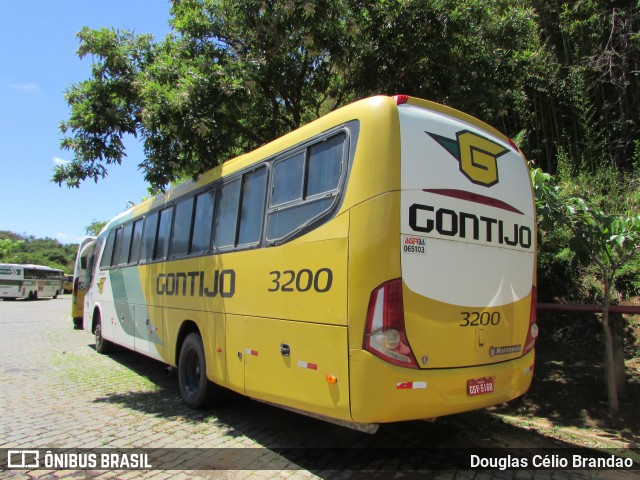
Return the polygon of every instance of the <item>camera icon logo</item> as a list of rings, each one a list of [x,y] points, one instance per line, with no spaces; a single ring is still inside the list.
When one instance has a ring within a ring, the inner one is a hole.
[[[40,458],[39,460],[40,452],[37,450],[8,450],[7,455],[8,463],[7,468],[24,469],[30,469],[39,468],[40,464]]]

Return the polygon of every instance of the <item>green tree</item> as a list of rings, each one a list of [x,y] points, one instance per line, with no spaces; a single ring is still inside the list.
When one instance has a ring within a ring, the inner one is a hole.
[[[108,222],[109,221],[99,221],[95,219],[93,219],[91,223],[87,226],[85,228],[85,232],[87,235],[97,237],[100,232]]]
[[[516,0],[428,0],[364,2],[360,0],[295,0],[268,2],[261,0],[176,0],[171,7],[173,34],[156,43],[148,36],[104,29],[80,31],[79,57],[91,56],[94,60],[91,78],[69,88],[66,95],[72,113],[62,125],[62,147],[73,151],[73,162],[56,168],[54,181],[76,187],[86,179],[98,180],[124,159],[123,136],[134,135],[142,141],[147,158],[140,166],[151,186],[160,188],[184,176],[195,176],[227,159],[265,143],[348,102],[374,94],[405,93],[452,105],[487,120],[514,135],[520,132],[530,109],[522,91],[531,81],[530,69],[541,79],[541,70],[548,70],[532,10]]]
[[[0,259],[8,263],[13,261],[12,259],[15,254],[21,251],[23,247],[25,242],[22,240],[15,241],[9,238],[4,239],[0,239]]]
[[[336,107],[343,99],[340,76],[332,59],[343,23],[342,3],[334,1],[293,1],[289,2],[183,0],[172,3],[174,34],[155,44],[149,36],[105,29],[93,30],[85,28],[78,35],[80,40],[79,57],[91,56],[94,60],[91,78],[69,88],[65,96],[71,108],[70,118],[61,125],[62,147],[73,152],[74,158],[69,164],[56,167],[52,180],[75,187],[87,179],[97,180],[105,176],[110,166],[120,164],[126,155],[123,144],[124,135],[132,135],[141,139],[147,159],[140,165],[147,181],[154,187],[161,188],[184,175],[197,175],[231,157],[267,142]]]
[[[548,230],[559,225],[567,227],[572,234],[568,246],[575,254],[575,259],[586,265],[595,265],[599,273],[604,289],[602,324],[604,335],[606,382],[610,414],[615,417],[619,410],[619,396],[624,394],[626,380],[623,349],[624,345],[624,331],[621,322],[615,322],[610,313],[610,305],[614,281],[623,266],[640,251],[640,215],[614,215],[605,213],[582,198],[573,195],[563,196],[553,181],[552,177],[539,169],[534,169],[532,175],[536,205],[540,216],[542,228]]]

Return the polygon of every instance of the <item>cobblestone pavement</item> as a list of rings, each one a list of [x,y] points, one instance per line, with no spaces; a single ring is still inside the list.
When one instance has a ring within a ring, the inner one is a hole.
[[[95,353],[92,335],[72,328],[69,295],[53,300],[0,302],[0,449],[131,448],[154,452],[162,458],[167,469],[153,470],[6,470],[7,463],[0,463],[0,478],[80,478],[117,479],[147,478],[156,480],[199,478],[248,479],[289,478],[293,479],[330,478],[539,479],[608,478],[624,480],[634,478],[638,472],[621,471],[485,470],[428,470],[423,462],[416,470],[411,455],[423,454],[431,447],[536,446],[553,446],[551,441],[534,433],[514,430],[507,445],[498,443],[488,432],[478,432],[473,429],[474,414],[434,422],[411,422],[382,426],[375,436],[357,432],[239,397],[234,397],[226,404],[204,412],[189,411],[181,402],[176,377],[168,375],[160,363],[125,350],[106,356]],[[447,451],[439,450],[433,454],[447,456]]]

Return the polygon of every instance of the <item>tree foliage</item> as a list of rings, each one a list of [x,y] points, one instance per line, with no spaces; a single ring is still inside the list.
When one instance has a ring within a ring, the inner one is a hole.
[[[156,42],[151,36],[104,28],[81,30],[78,56],[93,58],[92,77],[67,89],[70,117],[61,124],[62,147],[74,153],[71,163],[56,167],[53,180],[76,188],[87,179],[97,181],[125,159],[124,138],[131,135],[141,140],[146,156],[140,167],[151,185],[160,189],[176,179],[195,176],[231,157],[265,143],[345,103],[374,94],[405,93],[445,103],[484,119],[517,139],[526,153],[548,171],[556,171],[558,154],[566,156],[571,167],[596,169],[602,163],[629,170],[640,158],[640,83],[638,79],[640,56],[640,8],[637,1],[601,0],[546,2],[539,0],[278,0],[173,0],[171,6],[172,34]]]
[[[608,214],[592,203],[578,196],[563,194],[550,176],[539,169],[534,169],[531,174],[540,227],[543,232],[560,228],[567,228],[570,233],[568,240],[568,248],[575,254],[574,259],[586,266],[594,265],[599,274],[599,278],[603,285],[604,295],[602,323],[604,333],[606,377],[610,413],[615,417],[619,409],[619,395],[624,394],[626,383],[624,359],[624,331],[621,323],[616,323],[610,315],[610,304],[615,278],[626,263],[640,252],[640,214]]]
[[[5,263],[28,264],[34,264],[43,265],[63,270],[72,274],[75,261],[75,257],[78,246],[77,244],[60,244],[57,240],[49,238],[39,239],[32,236],[21,235],[7,231],[0,231],[0,262]]]

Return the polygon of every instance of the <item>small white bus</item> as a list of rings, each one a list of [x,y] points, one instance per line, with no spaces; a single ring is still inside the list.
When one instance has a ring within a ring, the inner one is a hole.
[[[40,265],[0,264],[0,298],[11,300],[19,298],[24,298],[28,300],[37,300],[38,298],[47,297],[57,298],[58,294],[62,293],[64,274],[62,270],[52,268]]]

